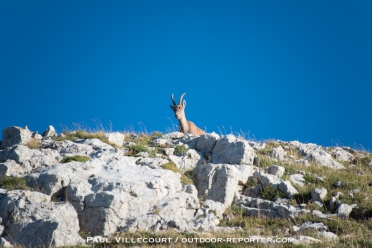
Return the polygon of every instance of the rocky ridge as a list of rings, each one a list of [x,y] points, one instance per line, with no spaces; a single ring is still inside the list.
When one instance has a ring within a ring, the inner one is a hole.
[[[345,169],[347,164],[363,154],[349,148],[338,147],[329,149],[313,144],[304,144],[297,141],[253,142],[230,135],[206,134],[199,137],[187,136],[177,132],[152,137],[146,146],[137,144],[140,136],[135,134],[107,133],[100,138],[77,138],[70,140],[63,133],[59,134],[51,126],[41,135],[26,128],[9,127],[4,130],[0,153],[0,181],[9,178],[23,178],[31,190],[12,190],[0,189],[0,243],[27,246],[61,246],[82,244],[86,241],[78,233],[88,233],[92,236],[111,236],[118,232],[129,231],[159,231],[172,229],[185,232],[231,232],[242,228],[237,226],[218,225],[230,221],[231,217],[226,215],[232,205],[237,206],[247,216],[271,219],[292,219],[302,215],[311,214],[320,218],[347,218],[357,205],[343,203],[339,195],[333,195],[329,201],[325,201],[328,194],[327,189],[314,187],[306,203],[298,203],[299,190],[318,180],[325,180],[320,176],[297,170],[289,170],[278,164],[292,164],[307,167],[311,164],[336,171]],[[335,242],[339,239],[324,223],[303,223],[291,227],[291,235],[297,243],[318,242],[322,240]],[[62,162],[66,157],[86,156],[88,161]],[[317,237],[306,237],[300,233],[309,228],[317,230]],[[175,154],[181,146],[185,151]],[[189,175],[192,180],[184,180],[185,175]],[[48,232],[37,232],[40,228]],[[169,166],[175,167],[170,171]]]

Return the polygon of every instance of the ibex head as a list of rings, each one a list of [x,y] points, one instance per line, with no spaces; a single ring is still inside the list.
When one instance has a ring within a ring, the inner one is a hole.
[[[186,105],[186,101],[184,99],[182,103],[182,100],[183,98],[186,93],[183,93],[180,98],[178,103],[177,105],[174,99],[174,94],[171,95],[171,99],[173,103],[173,107],[171,104],[170,107],[173,111],[174,111],[176,119],[180,120],[181,119],[185,116],[184,110]]]

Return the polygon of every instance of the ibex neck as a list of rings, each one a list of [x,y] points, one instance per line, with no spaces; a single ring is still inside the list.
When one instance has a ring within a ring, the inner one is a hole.
[[[182,132],[188,132],[187,127],[188,127],[187,122],[185,115],[178,120],[179,122],[179,126]]]

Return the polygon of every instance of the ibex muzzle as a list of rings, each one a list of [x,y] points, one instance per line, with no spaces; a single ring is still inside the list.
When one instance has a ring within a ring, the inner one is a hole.
[[[199,135],[205,134],[205,132],[196,126],[193,122],[189,121],[186,120],[185,114],[184,110],[186,105],[186,101],[182,99],[186,93],[183,93],[180,98],[177,105],[174,99],[174,94],[171,95],[171,98],[173,105],[170,105],[170,107],[174,112],[175,116],[179,123],[179,131],[184,133],[185,134],[191,134],[197,136],[201,136]]]

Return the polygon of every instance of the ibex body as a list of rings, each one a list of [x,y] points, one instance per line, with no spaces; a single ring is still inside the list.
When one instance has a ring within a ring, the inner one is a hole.
[[[183,93],[180,98],[178,104],[175,102],[173,93],[171,96],[171,98],[173,105],[170,105],[171,109],[174,111],[176,119],[178,120],[179,124],[179,132],[183,132],[185,134],[191,134],[197,136],[201,136],[199,135],[205,134],[205,132],[196,126],[193,122],[189,121],[186,120],[184,109],[185,111],[186,102],[185,100],[181,101],[186,93]]]

